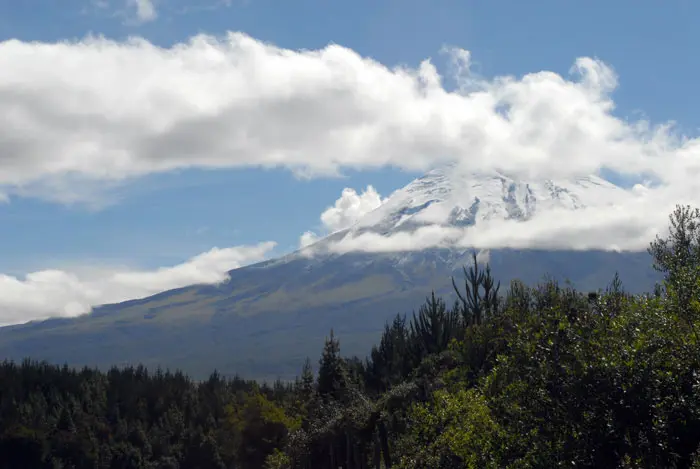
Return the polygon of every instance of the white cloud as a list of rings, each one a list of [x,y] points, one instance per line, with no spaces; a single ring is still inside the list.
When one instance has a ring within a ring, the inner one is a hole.
[[[90,312],[93,306],[146,297],[159,292],[194,284],[216,284],[228,279],[228,271],[263,259],[275,245],[272,241],[250,246],[240,246],[220,249],[216,248],[196,256],[181,264],[152,271],[135,271],[118,268],[75,268],[73,272],[62,270],[45,270],[31,273],[21,278],[0,274],[0,326],[54,317],[72,317]]]
[[[452,161],[475,170],[499,169],[524,178],[565,177],[609,171],[630,174],[634,183],[652,179],[656,183],[629,192],[636,196],[618,204],[619,212],[597,209],[569,219],[564,214],[551,219],[543,215],[527,227],[505,225],[478,239],[481,245],[517,245],[547,243],[575,245],[638,246],[648,233],[665,224],[666,216],[677,201],[697,204],[700,185],[700,138],[676,134],[672,125],[616,117],[611,93],[618,84],[613,69],[594,58],[576,58],[570,77],[542,70],[519,77],[483,78],[471,73],[469,51],[450,48],[451,68],[459,85],[456,90],[444,89],[441,76],[428,59],[415,68],[390,68],[338,45],[307,51],[293,51],[258,41],[238,32],[219,39],[201,35],[165,50],[137,37],[122,43],[91,37],[78,42],[48,43],[13,41],[0,42],[0,100],[4,103],[0,121],[0,191],[9,195],[35,196],[60,201],[94,200],[94,189],[152,173],[184,168],[282,167],[310,177],[334,176],[346,169],[361,170],[390,166],[407,170],[422,170]],[[391,242],[419,247],[434,238],[446,243],[438,228],[407,237],[404,233]],[[326,221],[331,230],[346,223],[342,208]],[[605,234],[591,235],[592,227],[605,228]],[[449,232],[449,239],[464,234]]]
[[[381,197],[373,186],[369,185],[364,191],[358,194],[355,189],[347,188],[343,189],[340,197],[335,201],[334,205],[329,207],[321,214],[320,219],[322,223],[323,234],[333,233],[349,227],[358,221],[361,217],[375,209],[381,205],[382,201]],[[302,248],[314,243],[319,239],[319,235],[310,231],[306,231],[300,238],[300,247]]]
[[[527,249],[619,250],[632,251],[645,250],[655,235],[667,228],[669,215],[677,204],[698,204],[698,197],[684,185],[656,185],[648,181],[623,188],[595,176],[551,181],[512,179],[497,172],[475,173],[456,164],[430,173],[383,199],[369,186],[366,192],[359,195],[351,189],[345,189],[342,196],[321,215],[324,221],[343,219],[345,214],[352,214],[345,223],[339,223],[334,232],[349,228],[302,252],[306,255],[328,252],[344,253],[352,251],[373,252],[393,252],[452,247],[486,250],[502,248]],[[314,233],[306,232],[302,238],[301,249],[319,240]],[[516,203],[527,221],[508,219],[514,210],[511,203]],[[458,226],[473,216],[474,224]]]
[[[93,9],[87,8],[83,9],[83,13],[94,13],[107,14],[111,17],[121,18],[125,24],[135,26],[154,21],[159,17],[159,13],[156,7],[156,0],[119,0],[115,2],[114,0],[91,0],[90,5]]]
[[[677,204],[698,205],[697,184],[689,191],[685,185],[655,185],[648,182],[635,184],[625,189],[595,178],[554,182],[559,189],[554,192],[539,181],[518,181],[517,192],[527,187],[528,193],[535,200],[537,209],[524,221],[507,219],[510,193],[500,192],[509,184],[492,175],[460,174],[457,168],[418,181],[396,192],[382,202],[382,208],[361,219],[359,223],[346,232],[306,250],[307,255],[326,252],[391,252],[453,247],[485,250],[504,248],[523,249],[644,251],[657,234],[666,235],[668,227],[668,217]],[[454,207],[470,207],[475,197],[481,198],[474,225],[459,227],[450,221]],[[410,210],[411,215],[396,216],[410,207],[423,207],[417,212]],[[437,202],[423,208],[425,200],[437,198]],[[522,193],[515,198],[525,197]]]
[[[338,231],[346,228],[352,225],[363,216],[380,206],[382,202],[381,197],[373,186],[369,185],[364,191],[358,194],[353,188],[346,188],[343,190],[340,198],[336,200],[334,206],[329,207],[322,213],[320,218],[326,230],[330,232]]]
[[[142,23],[154,21],[158,17],[158,13],[155,6],[153,0],[127,0],[127,7],[134,12],[135,19],[138,23]]]
[[[666,203],[651,200],[646,196],[631,197],[615,205],[582,208],[575,211],[560,209],[555,209],[536,214],[533,218],[527,221],[496,219],[480,222],[470,227],[457,227],[438,224],[428,224],[411,231],[401,231],[386,235],[369,232],[360,233],[348,232],[342,239],[320,247],[309,254],[319,253],[321,249],[332,252],[341,253],[354,251],[377,252],[411,251],[432,248],[457,247],[483,249],[511,248],[515,249],[582,250],[642,251],[648,247],[650,241],[667,227],[668,216],[675,206],[670,200]]]
[[[309,246],[319,240],[319,236],[315,233],[311,231],[306,231],[300,236],[299,247],[302,248]]]
[[[338,45],[310,51],[292,51],[261,42],[238,32],[221,39],[201,35],[165,50],[139,38],[120,43],[91,37],[78,42],[28,43],[14,40],[0,43],[0,97],[4,104],[1,131],[0,183],[14,188],[71,176],[91,180],[119,180],[177,168],[206,167],[280,166],[311,176],[333,175],[344,168],[363,169],[389,166],[418,171],[449,161],[458,161],[477,169],[494,167],[531,175],[594,173],[605,166],[615,171],[642,173],[670,184],[694,179],[700,171],[699,139],[676,137],[669,126],[654,127],[644,122],[615,118],[610,93],[616,86],[615,72],[601,62],[586,57],[576,60],[571,78],[544,71],[523,76],[482,79],[470,75],[468,52],[452,50],[460,91],[446,91],[434,66],[427,60],[416,69],[388,68]]]

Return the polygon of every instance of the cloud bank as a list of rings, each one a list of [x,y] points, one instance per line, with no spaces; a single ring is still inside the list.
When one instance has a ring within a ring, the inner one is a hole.
[[[427,59],[415,68],[386,66],[336,44],[317,50],[295,51],[262,42],[241,33],[230,33],[222,38],[200,35],[166,49],[135,37],[123,43],[92,37],[76,42],[45,43],[10,40],[0,43],[0,98],[4,105],[0,130],[0,194],[30,196],[71,203],[95,200],[95,187],[109,187],[147,174],[185,168],[281,167],[307,177],[332,177],[347,169],[373,169],[389,166],[415,172],[451,162],[475,170],[501,170],[524,178],[571,177],[609,171],[627,175],[637,182],[648,181],[645,203],[633,205],[645,213],[667,213],[670,202],[696,202],[700,187],[700,138],[676,134],[670,122],[655,126],[646,121],[617,117],[611,94],[618,84],[614,69],[594,58],[576,58],[569,77],[546,71],[487,79],[471,74],[469,51],[449,48],[457,89],[447,89],[438,70]],[[327,221],[330,230],[345,223],[337,210]]]
[[[527,221],[521,221],[496,219],[483,222],[471,227],[458,227],[435,224],[428,224],[411,231],[401,231],[386,235],[368,232],[358,234],[351,232],[341,239],[318,247],[312,254],[326,253],[415,251],[432,248],[517,249],[570,250],[643,251],[666,224],[673,207],[669,206],[668,211],[645,215],[645,202],[638,201],[619,206],[586,208],[574,212],[566,210],[553,210],[538,215]],[[635,212],[629,209],[636,205],[640,205]]]
[[[536,177],[597,173],[601,168],[650,177],[665,184],[691,183],[696,187],[700,166],[700,140],[676,135],[670,125],[654,126],[644,121],[632,121],[614,117],[611,93],[618,84],[614,70],[598,60],[584,57],[576,60],[569,77],[542,70],[519,77],[506,76],[485,80],[471,75],[468,51],[451,49],[455,77],[460,86],[455,91],[444,88],[439,72],[428,59],[415,68],[390,68],[336,44],[318,50],[294,51],[258,41],[242,33],[230,33],[222,38],[200,35],[165,50],[137,37],[122,43],[92,36],[77,42],[46,43],[11,40],[0,43],[0,98],[4,104],[0,129],[0,183],[7,192],[66,177],[105,181],[122,181],[147,174],[181,168],[281,167],[309,177],[333,176],[348,168],[359,170],[390,166],[408,170],[424,170],[453,160],[475,169],[495,168]]]
[[[30,273],[21,278],[0,274],[0,326],[56,317],[72,317],[90,312],[94,306],[145,297],[164,291],[194,284],[218,284],[228,279],[228,271],[263,259],[275,246],[275,242],[266,242],[255,245],[224,248],[215,248],[194,257],[181,264],[152,271],[132,271],[121,269],[84,269],[80,273],[61,270],[47,270]]]

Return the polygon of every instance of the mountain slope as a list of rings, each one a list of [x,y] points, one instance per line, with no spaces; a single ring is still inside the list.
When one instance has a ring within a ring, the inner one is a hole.
[[[198,379],[207,375],[215,368],[224,374],[238,373],[257,378],[294,377],[306,356],[317,357],[330,327],[335,329],[345,353],[365,354],[377,339],[384,322],[398,313],[410,313],[432,290],[449,297],[452,293],[451,276],[461,277],[461,267],[469,261],[469,249],[430,249],[417,252],[381,253],[327,253],[308,258],[308,249],[276,259],[232,271],[228,282],[215,286],[196,285],[159,294],[144,299],[96,308],[92,314],[72,319],[55,319],[0,329],[0,355],[10,359],[33,358],[74,365],[106,366],[140,362],[149,365],[183,369]],[[348,229],[326,237],[310,248],[322,252],[346,235],[366,232],[393,234],[435,222],[452,226],[472,225],[494,217],[518,219],[526,223],[536,213],[556,206],[572,210],[613,200],[620,189],[594,176],[573,181],[531,183],[519,182],[498,173],[454,176],[450,171],[433,171],[393,194],[386,202]],[[621,253],[598,251],[555,251],[502,249],[488,251],[489,261],[497,278],[505,285],[516,277],[533,284],[548,274],[570,281],[583,290],[604,287],[618,270],[626,286],[634,291],[650,289],[655,279],[647,253]]]

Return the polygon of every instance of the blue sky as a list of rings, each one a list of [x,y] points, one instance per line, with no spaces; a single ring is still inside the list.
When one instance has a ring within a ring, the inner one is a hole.
[[[700,4],[690,1],[630,1],[479,1],[357,0],[352,2],[243,0],[219,1],[152,0],[152,10],[142,10],[139,20],[136,1],[124,0],[22,0],[0,0],[0,41],[17,40],[24,44],[80,41],[92,34],[121,42],[136,36],[163,48],[187,42],[198,33],[222,37],[232,30],[287,50],[320,50],[333,42],[390,68],[402,65],[414,70],[428,57],[445,78],[442,88],[449,93],[459,85],[459,78],[449,76],[449,54],[440,53],[445,46],[468,50],[471,54],[471,68],[482,80],[550,71],[569,81],[569,71],[578,57],[597,58],[616,72],[617,81],[611,96],[616,108],[609,113],[625,122],[645,116],[655,124],[676,120],[680,134],[695,136],[700,125],[700,94],[695,91],[700,65],[695,58],[700,32],[696,26]],[[309,229],[324,234],[320,215],[339,198],[344,187],[361,191],[370,184],[384,197],[421,173],[422,166],[398,168],[345,165],[342,178],[323,176],[308,179],[297,177],[290,168],[228,167],[191,168],[186,165],[170,171],[151,170],[123,179],[105,191],[105,178],[74,182],[61,175],[62,184],[81,185],[82,194],[54,198],[57,186],[42,179],[23,179],[21,184],[5,180],[10,201],[0,204],[0,273],[20,282],[25,274],[50,269],[122,268],[148,270],[175,265],[211,249],[273,241],[278,244],[268,255],[284,253],[297,248],[300,235]],[[3,82],[0,70],[0,90],[18,86],[16,82]],[[55,59],[54,67],[62,67],[69,59]],[[0,155],[7,143],[0,134]],[[49,152],[42,155],[49,161],[57,161]]]

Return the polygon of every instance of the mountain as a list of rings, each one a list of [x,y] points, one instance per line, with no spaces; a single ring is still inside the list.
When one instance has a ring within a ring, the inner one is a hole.
[[[411,313],[432,290],[446,297],[452,297],[451,276],[461,277],[461,268],[470,261],[471,249],[434,248],[408,252],[342,252],[332,248],[346,237],[372,233],[382,235],[408,234],[421,227],[437,223],[451,228],[477,225],[492,219],[512,219],[527,224],[539,212],[557,208],[572,210],[616,200],[623,190],[596,176],[564,181],[521,181],[498,172],[461,174],[452,167],[430,172],[391,195],[381,206],[347,229],[329,235],[313,245],[285,256],[231,271],[229,281],[219,285],[195,285],[132,301],[98,307],[91,314],[75,318],[50,320],[0,328],[0,356],[17,360],[28,357],[79,366],[105,367],[135,363],[181,369],[196,378],[204,378],[215,368],[224,375],[239,374],[260,379],[293,378],[299,371],[305,357],[318,357],[328,331],[334,328],[344,353],[364,355],[375,342],[385,322],[398,313]],[[515,278],[534,284],[549,274],[560,280],[570,280],[578,289],[587,290],[605,287],[617,271],[630,291],[649,290],[656,279],[648,254],[627,252],[493,249],[485,252],[496,278],[505,286]]]
[[[410,231],[422,225],[438,222],[445,225],[460,227],[475,225],[480,222],[497,218],[528,221],[538,212],[551,210],[555,208],[574,210],[613,202],[624,196],[624,190],[597,176],[590,176],[564,181],[520,181],[496,171],[471,173],[462,173],[456,166],[448,166],[430,172],[397,191],[377,209],[365,216],[347,231],[352,232],[374,231],[383,234]]]

